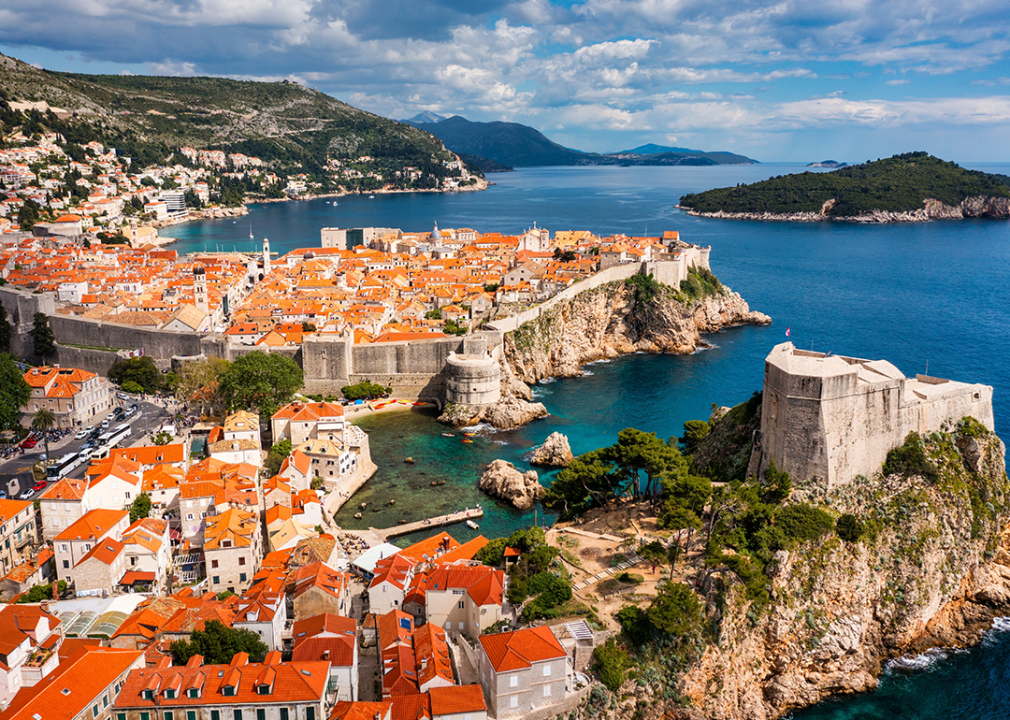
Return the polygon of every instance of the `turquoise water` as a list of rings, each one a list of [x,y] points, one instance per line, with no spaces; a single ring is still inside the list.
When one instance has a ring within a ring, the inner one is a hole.
[[[488,513],[481,521],[481,533],[495,537],[532,522],[533,512],[521,513],[480,495],[475,484],[484,465],[500,456],[527,470],[525,455],[555,429],[568,435],[576,454],[610,443],[621,428],[632,426],[670,436],[679,434],[686,419],[707,418],[712,402],[731,406],[761,387],[764,357],[789,326],[796,345],[836,353],[889,359],[907,374],[922,372],[993,385],[996,430],[1010,437],[1010,364],[1003,359],[1010,340],[1010,283],[1010,223],[998,221],[953,221],[869,227],[840,224],[757,223],[692,218],[672,208],[681,194],[801,170],[799,166],[762,165],[708,168],[542,168],[491,176],[498,185],[482,193],[341,198],[336,207],[321,200],[253,207],[250,217],[256,237],[268,236],[275,251],[318,245],[319,227],[390,226],[416,230],[438,225],[517,233],[535,222],[550,229],[588,229],[598,233],[680,230],[685,241],[713,245],[712,268],[723,281],[775,320],[771,327],[731,329],[708,337],[714,348],[686,357],[635,355],[586,367],[592,375],[540,385],[534,390],[553,415],[514,432],[480,434],[471,445],[440,436],[444,430],[423,413],[390,413],[363,420],[380,473],[337,517],[345,527],[381,526],[483,503]],[[1010,643],[998,632],[983,647],[884,676],[879,692],[824,704],[796,716],[808,720],[897,716],[914,719],[1010,717],[1006,672]],[[248,218],[177,226],[165,232],[180,238],[176,250],[251,248]],[[451,532],[461,541],[475,534],[461,524]],[[359,522],[352,517],[360,502],[370,502]],[[1008,174],[1010,165],[972,166]],[[444,487],[430,487],[432,480],[446,480]]]

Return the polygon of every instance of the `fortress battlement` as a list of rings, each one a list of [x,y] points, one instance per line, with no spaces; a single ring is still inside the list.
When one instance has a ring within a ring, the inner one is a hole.
[[[871,360],[800,350],[788,342],[776,346],[766,358],[761,425],[761,471],[773,462],[799,482],[820,481],[831,487],[847,483],[860,474],[870,476],[880,469],[889,451],[903,443],[909,432],[929,433],[951,425],[968,415],[993,430],[992,387],[921,375],[909,378],[887,360]]]

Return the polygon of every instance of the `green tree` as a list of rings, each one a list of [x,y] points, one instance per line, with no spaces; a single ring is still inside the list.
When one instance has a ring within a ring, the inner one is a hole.
[[[144,388],[133,380],[128,380],[122,383],[121,388],[124,392],[134,394],[140,394],[144,392]]]
[[[601,451],[594,451],[574,459],[570,465],[559,472],[541,498],[544,507],[559,512],[559,520],[569,520],[580,515],[590,508],[601,506],[618,495],[619,479],[612,472],[612,465],[601,460]]]
[[[11,325],[5,308],[0,303],[0,353],[9,353],[11,348],[11,343],[13,334],[13,330]]]
[[[223,407],[224,399],[220,391],[220,376],[232,365],[229,361],[219,358],[210,358],[202,361],[192,361],[184,363],[177,375],[175,386],[176,397],[188,403],[194,403],[199,405],[201,416],[209,412],[219,412]]]
[[[256,633],[249,630],[228,628],[218,620],[211,620],[206,623],[204,631],[194,630],[191,634],[189,641],[179,640],[172,643],[169,648],[175,665],[185,665],[194,654],[203,656],[205,665],[228,664],[237,653],[244,652],[248,654],[251,662],[260,662],[265,658],[268,648]]]
[[[699,637],[702,624],[701,605],[696,594],[685,583],[662,582],[657,588],[658,593],[647,611],[648,620],[658,630],[677,639],[675,643]]]
[[[152,507],[152,503],[149,495],[145,492],[141,492],[136,498],[130,506],[130,519],[131,523],[136,522],[137,520],[149,517],[150,512]]]
[[[11,355],[7,353],[0,353],[0,430],[11,430],[17,426],[21,412],[21,408],[26,406],[31,396],[31,388],[24,379],[24,375]]]
[[[57,353],[55,336],[49,322],[49,317],[44,313],[38,312],[34,314],[33,323],[33,327],[29,334],[33,340],[33,353],[45,363],[47,359],[55,358]]]
[[[264,463],[264,468],[270,477],[276,475],[279,471],[284,459],[288,457],[293,450],[291,440],[284,439],[273,445]]]
[[[145,356],[116,360],[108,371],[108,378],[122,387],[126,382],[133,382],[140,386],[144,392],[151,393],[156,392],[163,387],[163,378],[154,361],[150,356]]]
[[[40,602],[53,599],[52,584],[37,584],[17,599],[16,603],[40,603]],[[66,581],[60,580],[57,584],[57,591],[60,596],[65,592],[67,585]]]
[[[283,355],[255,351],[240,357],[220,374],[220,387],[228,410],[257,409],[261,416],[267,418],[281,406],[291,401],[293,396],[304,384],[303,371],[293,360]]]
[[[30,231],[33,227],[41,218],[41,208],[38,203],[30,199],[25,199],[21,207],[18,212],[18,221],[22,231]]]
[[[835,528],[839,537],[846,542],[854,543],[858,541],[865,532],[865,527],[862,521],[856,516],[849,513],[845,513],[838,518],[835,524]]]
[[[613,638],[609,638],[605,643],[596,647],[593,654],[593,669],[599,674],[601,682],[612,692],[616,692],[624,682],[628,670],[633,664],[627,652],[616,644]]]
[[[661,477],[687,472],[687,464],[677,448],[658,438],[655,433],[648,433],[632,428],[626,428],[618,433],[618,443],[600,451],[601,458],[614,464],[617,474],[624,482],[624,491],[629,491],[633,497],[652,497],[658,494]],[[643,489],[642,480],[643,473],[645,481]]]
[[[380,398],[388,396],[393,390],[389,387],[385,387],[381,385],[372,383],[367,379],[354,385],[343,386],[340,391],[344,397],[349,400],[359,400]]]
[[[682,449],[685,454],[689,454],[693,453],[698,444],[707,436],[711,429],[711,427],[707,421],[699,420],[692,420],[685,423],[683,436],[679,439]]]
[[[52,410],[43,407],[33,413],[31,420],[31,425],[32,429],[42,432],[46,453],[47,460],[50,458],[49,442],[48,431],[56,425],[56,417]]]

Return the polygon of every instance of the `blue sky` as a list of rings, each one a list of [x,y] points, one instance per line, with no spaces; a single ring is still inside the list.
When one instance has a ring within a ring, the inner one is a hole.
[[[647,142],[742,153],[763,161],[863,160],[919,149],[959,162],[1010,161],[1010,17],[1007,0],[637,0],[433,0],[37,0],[31,3],[0,0],[0,52],[49,69],[79,72],[226,76],[253,79],[292,79],[386,117],[404,118],[425,110],[477,120],[509,120],[533,125],[560,144],[590,151],[615,151]]]

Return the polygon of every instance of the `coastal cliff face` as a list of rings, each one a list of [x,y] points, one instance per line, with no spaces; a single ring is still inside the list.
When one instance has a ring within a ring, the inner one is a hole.
[[[581,366],[588,362],[634,352],[689,354],[706,345],[700,334],[739,324],[767,324],[772,321],[768,316],[751,310],[740,295],[728,290],[696,300],[688,299],[668,288],[649,301],[640,301],[634,287],[623,283],[609,283],[551,308],[540,317],[507,334],[504,341],[504,360],[516,382],[530,385],[544,378],[558,376],[575,377],[583,374]]]
[[[729,571],[712,573],[701,581],[700,589],[714,634],[699,659],[678,679],[674,700],[660,688],[628,679],[603,715],[600,704],[587,703],[579,709],[578,718],[606,717],[618,720],[672,718],[696,720],[772,720],[835,695],[872,691],[887,660],[937,647],[961,647],[977,643],[996,618],[1010,613],[1010,482],[1006,476],[1004,443],[976,423],[952,434],[936,433],[924,439],[928,458],[938,471],[935,478],[897,476],[865,478],[826,494],[810,488],[795,491],[792,500],[806,500],[861,517],[868,531],[856,542],[843,542],[835,533],[777,554],[767,572],[771,577],[771,604],[756,612],[737,577]]]
[[[928,198],[923,201],[923,208],[912,211],[901,212],[878,210],[858,215],[846,216],[832,215],[831,210],[835,203],[831,199],[825,203],[820,212],[784,213],[739,213],[718,211],[714,212],[700,212],[688,209],[690,215],[727,219],[814,222],[833,220],[872,224],[903,222],[922,222],[940,219],[985,218],[1006,219],[1010,218],[1010,199],[1006,198],[985,196],[966,197],[958,206],[947,205],[935,199]]]

